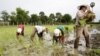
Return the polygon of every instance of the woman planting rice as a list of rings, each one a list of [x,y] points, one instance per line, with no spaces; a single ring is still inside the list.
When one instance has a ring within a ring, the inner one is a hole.
[[[39,25],[36,25],[31,35],[31,39],[33,42],[33,39],[36,33],[37,33],[37,34],[39,38],[39,40],[43,40],[43,33],[45,32],[47,28],[43,26]]]
[[[61,42],[59,43],[64,44],[64,33],[63,28],[64,30],[63,26],[58,26],[54,31],[53,38],[53,42],[57,42],[55,43]]]
[[[19,39],[19,35],[25,36],[24,35],[24,26],[21,22],[20,24],[18,24],[17,28],[17,32],[16,33],[17,39]]]

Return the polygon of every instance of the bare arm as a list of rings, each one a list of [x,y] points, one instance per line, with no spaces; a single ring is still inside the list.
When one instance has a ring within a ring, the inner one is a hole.
[[[33,42],[33,39],[36,33],[36,29],[35,27],[31,35],[31,39]]]

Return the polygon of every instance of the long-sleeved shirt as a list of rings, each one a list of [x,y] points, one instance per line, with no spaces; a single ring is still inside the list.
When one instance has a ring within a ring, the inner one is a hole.
[[[84,19],[85,15],[86,17],[86,12],[84,12],[81,10],[79,10],[76,14],[76,22],[75,23],[77,26],[80,19]]]

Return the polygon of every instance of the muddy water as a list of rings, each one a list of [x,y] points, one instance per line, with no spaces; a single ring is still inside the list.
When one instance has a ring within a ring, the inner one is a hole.
[[[6,45],[5,49],[4,47],[5,50],[3,52],[3,56],[72,56],[74,47],[73,44],[74,46],[74,39],[75,41],[74,33],[72,32],[70,32],[69,37],[66,37],[65,40],[66,40],[64,45],[62,48],[62,45],[58,44],[53,45],[51,40],[47,41],[46,40],[41,43],[37,43],[33,44],[35,42],[30,42],[29,37],[30,36],[26,36],[29,38],[25,38],[22,44],[20,43],[21,44],[17,43],[18,44],[14,43],[10,43],[10,45]],[[83,37],[81,37],[80,40],[78,51],[78,56],[84,56],[85,50],[86,50],[85,43],[86,45],[85,41]],[[91,37],[91,39],[94,39],[94,37]],[[97,36],[100,37],[100,34]],[[96,34],[94,33],[92,32],[92,34]],[[86,54],[85,56],[87,56]]]

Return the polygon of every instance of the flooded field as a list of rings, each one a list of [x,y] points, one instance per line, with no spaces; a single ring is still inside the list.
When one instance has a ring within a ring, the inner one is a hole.
[[[21,37],[19,41],[15,38],[15,33],[13,33],[17,30],[14,30],[17,28],[13,27],[10,27],[12,28],[8,30],[8,28],[11,28],[9,27],[7,28],[5,28],[5,31],[7,32],[0,31],[3,33],[0,33],[0,40],[1,38],[0,43],[0,54],[1,54],[0,56],[76,56],[72,54],[74,53],[73,49],[74,50],[73,46],[74,48],[73,44],[74,46],[74,41],[75,37],[74,36],[74,32],[70,32],[68,36],[66,34],[65,41],[64,46],[63,46],[60,44],[53,44],[51,39],[50,41],[49,39],[49,41],[45,39],[46,40],[40,41],[39,42],[37,35],[32,43],[32,41],[30,41],[30,34],[31,32],[28,31],[32,31],[31,30],[26,30],[25,32],[30,32],[28,33],[26,33],[25,37],[24,35],[24,39],[21,35],[20,37]],[[99,39],[100,35],[100,31],[99,28],[95,28],[97,29],[92,29],[91,32],[91,39],[90,37],[91,43],[91,51],[87,52],[86,50],[87,50],[85,46],[85,42],[84,38],[80,38],[79,48],[78,49],[78,54],[76,55],[81,56],[100,56],[100,37]],[[27,29],[29,29],[30,27],[30,26],[27,26]],[[14,31],[11,33],[8,32],[11,31],[12,30]],[[7,39],[3,40],[3,38],[4,37]],[[54,30],[50,29],[51,31],[51,32]],[[31,25],[31,28],[31,29],[33,28]],[[55,28],[54,25],[53,28]],[[1,34],[6,34],[4,35],[3,35]],[[48,28],[50,27],[49,25]],[[4,36],[6,35],[7,35],[8,36]],[[14,38],[11,37],[13,36]],[[1,29],[3,29],[2,27]],[[50,34],[52,35],[52,33]]]

